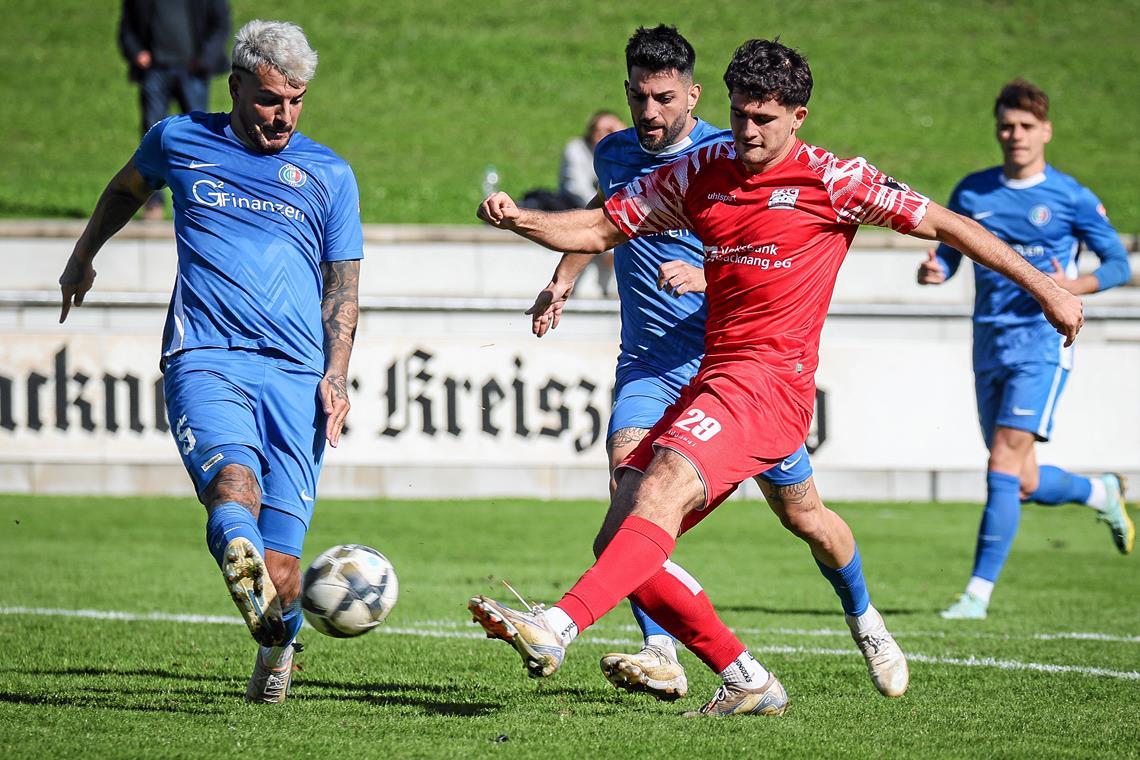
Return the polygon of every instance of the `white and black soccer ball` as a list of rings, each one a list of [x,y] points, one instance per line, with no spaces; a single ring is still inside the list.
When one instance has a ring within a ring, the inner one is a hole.
[[[326,635],[342,638],[362,635],[381,623],[391,611],[398,599],[398,580],[393,566],[385,556],[371,547],[353,544],[333,546],[317,557],[309,567],[303,578],[302,607],[305,619],[313,628]]]

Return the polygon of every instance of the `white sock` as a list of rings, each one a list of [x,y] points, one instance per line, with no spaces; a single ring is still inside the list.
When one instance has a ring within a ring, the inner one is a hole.
[[[260,647],[260,656],[263,663],[268,667],[275,670],[281,668],[293,650],[291,644],[283,647]]]
[[[868,605],[864,613],[856,617],[846,616],[850,627],[854,634],[863,634],[868,630],[882,624],[882,618],[872,605]]]
[[[1086,501],[1085,504],[1098,510],[1102,510],[1107,501],[1107,490],[1103,480],[1099,477],[1092,477],[1090,480],[1091,488],[1089,496]]]
[[[994,582],[976,576],[972,576],[966,587],[966,592],[971,594],[981,599],[988,604],[994,587]]]
[[[725,683],[745,686],[749,688],[757,688],[763,685],[771,675],[764,667],[749,651],[746,650],[719,674]]]
[[[554,606],[549,609],[544,611],[543,615],[546,620],[556,632],[558,632],[564,646],[569,646],[579,633],[578,627],[570,617],[558,606]]]
[[[671,636],[658,634],[647,636],[644,642],[645,646],[651,646],[663,650],[672,657],[675,661],[677,658],[675,641]]]

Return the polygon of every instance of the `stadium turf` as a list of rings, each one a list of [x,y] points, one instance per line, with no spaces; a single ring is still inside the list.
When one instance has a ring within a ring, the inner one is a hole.
[[[289,19],[304,25],[322,59],[307,100],[300,128],[349,159],[360,182],[363,220],[390,223],[473,223],[485,168],[493,163],[511,193],[556,183],[561,146],[582,131],[588,115],[602,107],[628,115],[622,88],[625,42],[637,25],[676,24],[698,51],[697,77],[706,87],[697,115],[726,127],[728,107],[721,76],[734,48],[749,37],[780,37],[809,56],[817,82],[803,136],[838,153],[864,155],[942,203],[961,176],[999,161],[990,108],[1000,85],[1017,75],[1032,78],[1051,94],[1056,127],[1049,155],[1052,162],[1098,192],[1121,232],[1140,232],[1140,98],[1134,97],[1140,60],[1138,0],[1087,0],[1077,5],[1057,0],[849,0],[801,0],[785,3],[626,0],[615,2],[408,0],[323,2],[232,0],[234,25],[258,16]],[[0,121],[0,217],[87,216],[108,179],[128,159],[138,142],[138,98],[114,45],[119,3],[6,0],[0,34],[0,98],[5,114]],[[212,108],[228,108],[224,78],[212,88]]]
[[[357,640],[333,640],[306,628],[292,698],[282,707],[247,706],[241,699],[252,660],[252,648],[203,545],[201,509],[185,500],[0,497],[0,508],[0,750],[1,757],[651,757],[1090,757],[1135,756],[1140,692],[1140,577],[1136,557],[1119,557],[1087,508],[1029,508],[986,622],[943,622],[936,613],[960,590],[968,571],[979,511],[978,505],[854,504],[839,507],[858,535],[873,597],[911,659],[912,685],[904,699],[887,700],[874,693],[830,591],[802,545],[784,532],[763,505],[732,501],[682,542],[675,558],[702,580],[725,618],[786,685],[792,705],[784,718],[709,720],[680,718],[712,694],[716,679],[686,652],[693,692],[672,706],[616,692],[599,675],[597,660],[606,650],[633,645],[632,619],[623,608],[603,620],[572,648],[562,671],[542,683],[526,679],[517,656],[502,643],[486,641],[466,617],[465,601],[473,592],[503,596],[502,577],[537,601],[552,601],[586,567],[591,539],[602,508],[598,503],[450,502],[322,502],[304,560],[337,542],[375,545],[394,561],[401,581],[401,599],[384,627]]]

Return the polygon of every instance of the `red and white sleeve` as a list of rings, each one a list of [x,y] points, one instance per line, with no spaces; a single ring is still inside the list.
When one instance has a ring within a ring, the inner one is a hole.
[[[911,232],[922,222],[930,202],[928,198],[879,170],[861,157],[840,159],[824,149],[804,144],[801,148],[810,167],[818,173],[826,188],[839,221],[850,223],[886,227],[904,234]]]
[[[683,159],[659,168],[653,172],[630,183],[605,201],[604,212],[611,222],[630,238],[663,233],[668,230],[687,229],[691,226],[686,215],[684,204],[691,174],[694,170],[690,159]]]

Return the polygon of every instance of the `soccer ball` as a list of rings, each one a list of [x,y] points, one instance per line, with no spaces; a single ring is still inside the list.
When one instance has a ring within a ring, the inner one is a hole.
[[[313,628],[326,635],[342,638],[362,635],[381,623],[391,611],[398,599],[398,580],[393,566],[383,554],[368,546],[348,544],[331,547],[317,557],[307,570],[303,579],[302,606],[305,619]]]

